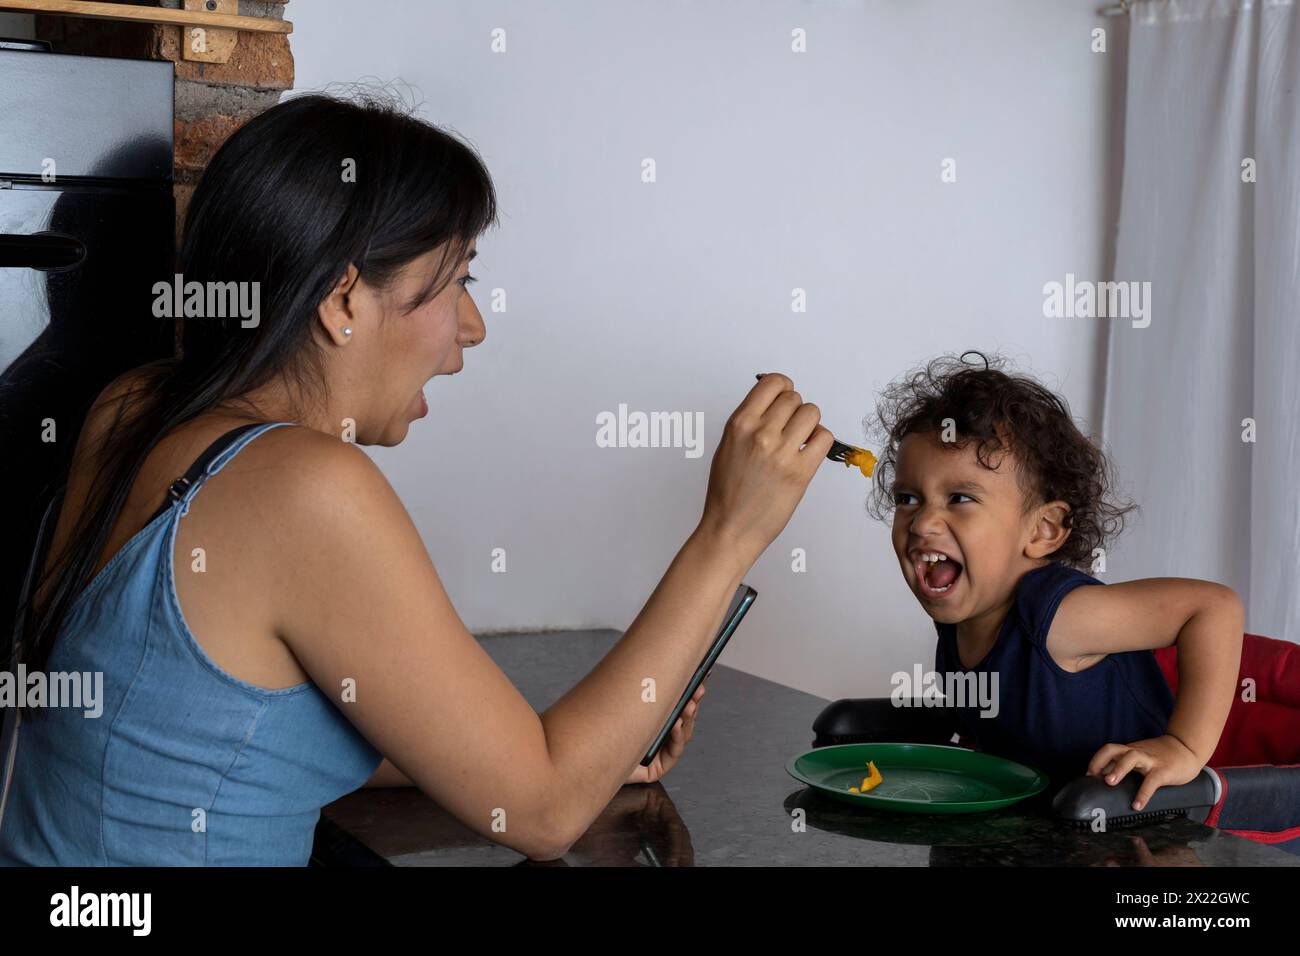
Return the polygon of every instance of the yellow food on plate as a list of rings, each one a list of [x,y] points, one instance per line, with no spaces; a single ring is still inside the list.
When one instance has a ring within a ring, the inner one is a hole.
[[[873,789],[883,782],[883,777],[877,768],[875,767],[874,762],[868,761],[867,765],[870,771],[870,773],[862,782],[860,787],[850,787],[848,792],[855,793],[864,793]]]
[[[870,451],[863,449],[857,449],[847,455],[845,459],[845,467],[857,465],[864,476],[869,478],[872,474],[877,461],[875,457]]]

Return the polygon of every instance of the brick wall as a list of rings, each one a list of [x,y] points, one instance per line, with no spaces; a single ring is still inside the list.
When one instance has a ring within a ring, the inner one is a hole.
[[[181,51],[182,27],[158,24],[140,24],[46,15],[35,16],[35,37],[50,41],[56,53],[139,59],[171,60],[175,65],[175,187],[178,243],[187,203],[199,176],[214,151],[243,122],[278,102],[282,92],[293,87],[294,63],[287,34],[241,32],[228,63],[207,63],[183,59]],[[239,0],[238,13],[245,16],[283,19],[287,0]],[[136,5],[183,8],[182,0],[132,0]]]

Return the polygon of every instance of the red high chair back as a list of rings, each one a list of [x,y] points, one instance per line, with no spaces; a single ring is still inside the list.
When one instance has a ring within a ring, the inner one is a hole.
[[[1208,764],[1213,768],[1258,765],[1292,765],[1300,763],[1300,644],[1245,633],[1236,694],[1218,746]],[[1156,658],[1171,689],[1176,693],[1178,688],[1177,649],[1175,645],[1155,650]],[[1253,680],[1253,700],[1247,699],[1247,686],[1242,683]]]

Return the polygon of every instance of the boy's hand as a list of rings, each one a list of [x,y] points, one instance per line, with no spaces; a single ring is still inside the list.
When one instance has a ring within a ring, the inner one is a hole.
[[[1115,785],[1134,769],[1141,771],[1145,777],[1132,806],[1135,811],[1141,810],[1160,786],[1182,784],[1191,781],[1204,768],[1204,761],[1173,735],[1165,735],[1138,741],[1125,745],[1109,743],[1099,749],[1088,764],[1087,775],[1103,775],[1108,784]]]

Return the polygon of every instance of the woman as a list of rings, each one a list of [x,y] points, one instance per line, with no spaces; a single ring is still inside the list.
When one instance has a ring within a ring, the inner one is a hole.
[[[26,709],[0,834],[0,862],[35,864],[305,864],[320,806],[367,783],[411,782],[481,834],[538,860],[562,856],[624,783],[655,781],[678,759],[692,732],[694,701],[654,764],[642,769],[638,761],[697,665],[744,573],[785,525],[832,440],[784,375],[764,376],[730,417],[715,455],[702,518],[625,636],[579,684],[542,715],[535,713],[459,621],[410,517],[381,473],[355,443],[394,446],[427,410],[420,387],[433,376],[461,371],[464,350],[483,342],[484,323],[466,287],[476,237],[496,219],[494,187],[476,154],[447,134],[385,105],[306,95],[288,100],[248,122],[218,150],[192,197],[177,268],[185,283],[259,283],[260,319],[186,314],[181,357],[130,370],[105,389],[89,412],[77,446],[46,559],[20,623],[20,650],[29,670],[104,673],[102,716],[67,707]],[[657,703],[641,699],[646,677],[657,681]]]

